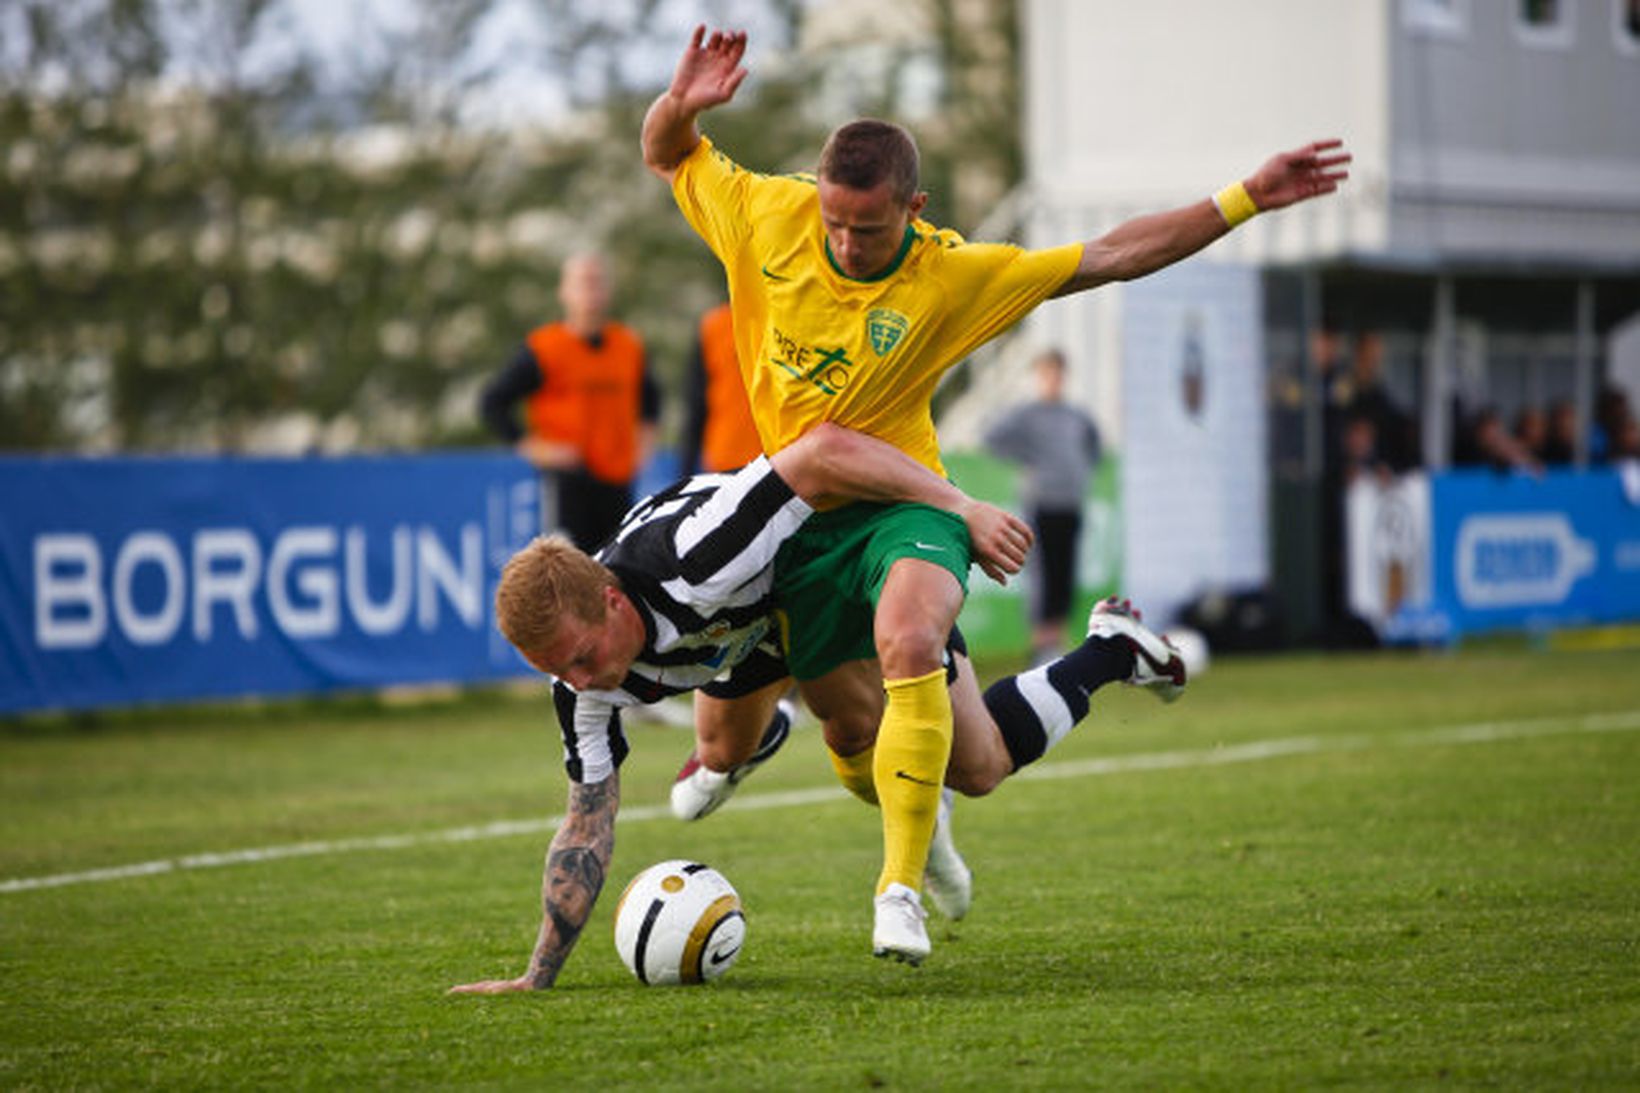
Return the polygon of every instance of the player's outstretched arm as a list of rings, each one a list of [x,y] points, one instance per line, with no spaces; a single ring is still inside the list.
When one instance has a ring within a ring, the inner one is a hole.
[[[603,886],[613,852],[615,819],[619,802],[619,775],[617,771],[600,783],[571,785],[567,815],[551,842],[546,859],[542,893],[543,920],[528,972],[516,979],[484,981],[452,987],[451,993],[493,994],[550,988],[584,928]]]
[[[770,459],[776,470],[801,498],[820,509],[852,500],[919,502],[954,513],[968,525],[975,560],[992,580],[1005,585],[1007,574],[1019,573],[1033,538],[1029,525],[1004,509],[974,499],[892,445],[874,437],[830,423],[820,423]]]
[[[642,125],[642,145],[645,163],[653,172],[670,182],[675,170],[700,142],[695,120],[701,112],[730,101],[749,71],[740,65],[748,40],[745,31],[712,31],[709,38],[703,25],[697,26],[678,63],[670,86],[652,103]]]
[[[1249,217],[1334,192],[1348,176],[1346,168],[1352,157],[1337,139],[1327,139],[1275,155],[1247,179],[1224,189],[1217,196],[1174,210],[1138,217],[1085,244],[1077,270],[1055,293],[1056,297],[1089,289],[1111,282],[1141,278],[1198,252]]]

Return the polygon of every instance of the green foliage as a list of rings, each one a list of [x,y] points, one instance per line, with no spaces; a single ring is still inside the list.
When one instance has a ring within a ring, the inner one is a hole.
[[[851,800],[761,809],[777,791],[833,784],[811,724],[720,813],[698,824],[633,817],[621,825],[611,888],[656,859],[691,855],[723,869],[747,901],[750,945],[729,977],[705,989],[643,989],[621,968],[609,938],[613,899],[604,899],[557,989],[541,995],[480,999],[445,996],[448,984],[520,972],[536,929],[543,832],[311,856],[0,895],[0,1082],[10,1088],[150,1085],[167,1087],[990,1088],[1632,1087],[1640,1077],[1640,952],[1633,933],[1640,684],[1621,654],[1569,655],[1496,650],[1443,656],[1286,657],[1222,662],[1174,707],[1114,687],[1095,696],[1093,716],[1026,778],[958,808],[955,832],[978,876],[975,909],[960,925],[934,921],[935,956],[916,971],[870,959],[868,897],[879,859],[876,816]],[[302,704],[257,711],[152,711],[108,718],[97,732],[37,724],[0,735],[0,879],[110,866],[198,852],[442,830],[561,811],[562,777],[546,703],[485,696],[409,709]],[[689,743],[676,729],[639,725],[623,780],[627,816],[658,806]],[[1439,730],[1498,722],[1535,727],[1541,734],[1488,740]],[[1235,747],[1272,740],[1302,743],[1260,759],[1229,763]]]
[[[662,385],[676,390],[697,314],[722,296],[722,274],[638,158],[637,132],[657,76],[633,68],[633,55],[671,56],[683,33],[655,1],[615,7],[540,0],[554,43],[545,61],[580,109],[557,128],[502,131],[463,119],[464,98],[495,74],[473,63],[472,36],[496,0],[416,0],[408,26],[361,25],[340,74],[300,43],[280,38],[281,5],[264,0],[24,0],[16,21],[26,37],[0,56],[0,448],[19,450],[246,450],[304,442],[326,449],[477,442],[476,389],[537,324],[554,317],[557,267],[573,251],[603,247],[613,256],[618,313],[645,333]],[[936,39],[866,71],[845,63],[851,44],[814,54],[782,53],[806,18],[795,0],[767,4],[786,41],[760,42],[759,66],[734,106],[709,118],[711,130],[746,164],[771,171],[809,168],[826,131],[854,110],[900,111],[898,72],[918,50],[951,67],[936,119],[913,119],[942,214],[977,220],[985,209],[960,204],[963,177],[1002,179],[973,191],[984,196],[1018,177],[1011,56],[1017,45],[1012,2],[960,20],[952,0],[930,0],[922,12]]]
[[[971,233],[1024,177],[1023,112],[1019,81],[1020,59],[1020,13],[1014,0],[976,5],[954,0],[925,0],[936,43],[938,68],[943,77],[939,114],[923,136],[925,184],[933,196],[946,195],[943,201],[931,199],[931,213],[937,219]]]

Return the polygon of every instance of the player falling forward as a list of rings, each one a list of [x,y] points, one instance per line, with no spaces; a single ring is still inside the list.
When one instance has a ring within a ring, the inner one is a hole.
[[[706,32],[699,27],[678,62],[671,85],[651,105],[641,133],[645,163],[670,184],[682,212],[722,262],[729,281],[737,354],[766,452],[778,452],[818,421],[832,421],[884,439],[943,474],[928,401],[943,372],[1049,298],[1147,275],[1194,254],[1251,216],[1337,190],[1349,158],[1337,140],[1319,141],[1272,158],[1250,177],[1183,208],[1136,218],[1093,240],[1040,251],[968,242],[923,220],[916,145],[900,127],[867,119],[841,127],[826,142],[815,177],[769,176],[746,170],[701,135],[695,122],[703,112],[730,101],[746,77],[744,32]],[[916,962],[929,952],[919,893],[948,764],[956,768],[955,712],[941,660],[965,596],[968,561],[959,525],[904,506],[855,505],[810,520],[781,552],[777,593],[792,622],[787,658],[812,710],[836,723],[859,713],[858,751],[835,753],[839,772],[852,789],[867,771],[883,813],[884,861],[875,899],[874,952]],[[987,694],[985,702],[1005,731],[1010,710]],[[879,702],[883,711],[879,730],[868,716]],[[1075,689],[1066,671],[1047,676]],[[1067,689],[1053,701],[1075,701]]]
[[[497,624],[532,665],[550,676],[571,786],[567,814],[548,851],[542,889],[543,919],[528,970],[517,979],[486,981],[452,988],[459,993],[497,993],[550,987],[574,946],[603,886],[613,852],[614,822],[619,803],[619,767],[627,752],[620,710],[698,688],[711,699],[701,706],[701,740],[745,730],[755,738],[787,718],[774,707],[790,680],[775,637],[773,560],[777,550],[818,506],[846,497],[892,498],[944,506],[971,534],[977,560],[994,580],[1019,571],[1032,537],[1024,522],[997,507],[975,501],[887,444],[838,427],[823,424],[772,458],[761,457],[733,474],[702,475],[676,484],[638,504],[595,559],[560,537],[537,539],[509,561],[497,591]],[[741,727],[712,722],[712,718],[752,717]]]

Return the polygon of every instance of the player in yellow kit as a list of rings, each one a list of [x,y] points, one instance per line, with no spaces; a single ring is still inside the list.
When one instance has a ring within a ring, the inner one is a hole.
[[[928,402],[942,372],[1050,297],[1145,275],[1195,253],[1251,215],[1335,190],[1349,157],[1329,140],[1276,156],[1245,181],[1183,208],[1135,219],[1094,240],[1035,252],[1010,245],[970,244],[919,219],[928,196],[917,189],[917,153],[909,134],[887,122],[861,121],[842,127],[828,141],[815,176],[769,176],[745,170],[698,133],[698,114],[730,100],[744,77],[745,34],[697,30],[678,65],[671,86],[652,104],[642,128],[645,164],[670,183],[681,210],[725,266],[733,311],[738,355],[766,452],[776,452],[818,421],[833,421],[884,439],[943,474]],[[929,951],[918,892],[952,742],[952,711],[941,660],[965,595],[968,550],[962,527],[918,506],[854,504],[812,520],[780,559],[779,597],[792,622],[787,658],[810,706],[823,718],[861,700],[862,681],[874,679],[878,660],[887,699],[872,761],[872,782],[883,812],[885,859],[878,885],[873,943],[875,952],[917,962]]]

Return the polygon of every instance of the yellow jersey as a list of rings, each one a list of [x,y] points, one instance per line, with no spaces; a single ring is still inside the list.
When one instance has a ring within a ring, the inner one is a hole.
[[[918,220],[909,227],[897,256],[883,272],[867,280],[846,276],[832,259],[820,216],[817,185],[812,175],[769,176],[745,170],[704,139],[674,174],[673,192],[681,211],[726,268],[738,358],[765,453],[776,453],[818,422],[829,421],[882,438],[944,477],[929,403],[942,373],[981,345],[1007,329],[1066,283],[1081,259],[1081,243],[1036,252],[1007,244],[966,243],[957,233]]]

